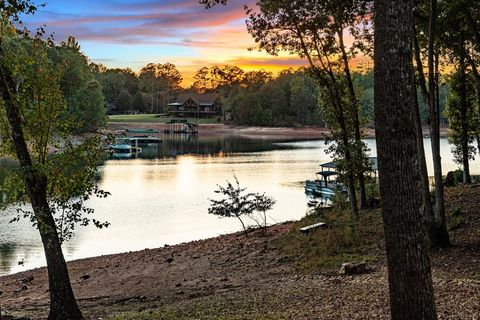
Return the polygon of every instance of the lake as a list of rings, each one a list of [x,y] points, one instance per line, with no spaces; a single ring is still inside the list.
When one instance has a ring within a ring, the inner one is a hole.
[[[64,252],[67,260],[152,248],[212,237],[241,230],[241,226],[237,219],[221,219],[208,214],[209,198],[215,198],[216,184],[224,184],[227,179],[231,181],[237,176],[242,186],[253,192],[264,192],[273,197],[277,202],[270,214],[272,223],[301,219],[307,211],[307,197],[304,192],[303,181],[314,177],[321,163],[331,161],[325,151],[326,147],[323,141],[273,141],[232,137],[204,137],[184,136],[176,139],[167,139],[156,147],[144,148],[138,158],[126,160],[108,160],[99,169],[101,173],[101,188],[112,193],[107,199],[91,199],[87,205],[95,209],[94,219],[110,221],[111,225],[108,229],[98,230],[93,227],[79,228],[73,239],[64,245]],[[26,220],[9,225],[10,219],[16,214],[12,208],[0,214],[0,275],[10,274],[45,265],[43,250],[38,233]],[[459,168],[453,161],[448,142],[442,139],[442,159],[445,172]],[[471,174],[480,174],[479,162],[471,162]],[[432,171],[429,141],[425,140],[430,173]],[[375,141],[368,138],[367,143],[371,150],[371,156],[375,156]],[[24,259],[24,266],[20,266],[17,262]]]

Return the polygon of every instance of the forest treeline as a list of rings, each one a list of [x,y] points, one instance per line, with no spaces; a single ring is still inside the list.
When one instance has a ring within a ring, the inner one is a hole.
[[[183,76],[173,63],[149,63],[137,72],[129,68],[109,68],[93,62],[84,54],[75,38],[70,38],[49,49],[52,62],[60,68],[62,74],[61,87],[70,113],[77,119],[78,131],[82,132],[95,130],[105,124],[107,114],[139,113],[164,114],[168,112],[166,105],[173,101],[179,94],[187,92],[219,94],[224,109],[226,122],[238,125],[283,126],[328,126],[320,99],[320,87],[308,68],[286,69],[276,75],[266,71],[245,71],[238,66],[226,65],[203,67],[196,72],[193,84],[187,88],[181,87]],[[374,127],[373,108],[373,70],[366,70],[361,72],[353,72],[354,83],[359,94],[362,123],[366,126]],[[442,111],[441,118],[443,124],[447,123],[446,116],[443,112],[450,91],[448,84],[442,84],[439,97]],[[421,95],[419,94],[420,109],[422,120],[426,124],[427,114]]]

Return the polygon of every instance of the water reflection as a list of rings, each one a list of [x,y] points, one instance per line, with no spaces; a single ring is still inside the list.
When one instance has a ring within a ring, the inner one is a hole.
[[[309,208],[303,185],[304,181],[314,177],[321,163],[331,161],[325,153],[324,141],[273,141],[235,137],[218,137],[186,136],[173,139],[164,137],[162,144],[144,147],[136,159],[124,160],[108,160],[99,168],[102,178],[100,187],[113,195],[106,199],[92,199],[87,204],[95,210],[94,219],[111,221],[111,227],[105,230],[98,230],[92,227],[79,228],[73,239],[64,245],[64,252],[68,260],[107,254],[151,248],[209,237],[240,230],[241,227],[235,219],[219,219],[208,214],[209,198],[215,197],[214,191],[217,184],[223,184],[235,174],[243,185],[253,192],[265,192],[276,199],[277,203],[270,214],[273,223],[301,218]],[[7,223],[15,214],[15,210],[11,209],[0,213],[0,275],[21,271],[45,264],[42,246],[37,232],[28,221],[23,220],[14,224]],[[453,163],[448,142],[444,139],[442,143],[444,171],[455,170],[458,166]],[[372,156],[376,156],[374,140],[367,140]],[[472,165],[472,174],[480,174],[480,168],[476,161]],[[17,265],[24,258],[25,266]],[[431,162],[431,155],[427,154],[428,161]]]
[[[3,270],[7,270],[7,273],[10,269],[10,265],[12,260],[14,259],[16,250],[16,244],[9,243],[5,243],[0,245],[0,266]]]
[[[123,155],[114,156],[115,159],[137,158],[142,159],[155,159],[176,158],[183,155],[210,156],[220,157],[227,156],[237,153],[256,152],[260,152],[272,150],[289,149],[295,148],[295,146],[287,144],[282,144],[282,142],[288,142],[288,140],[273,140],[252,139],[234,136],[227,136],[220,138],[217,136],[201,136],[194,134],[176,134],[172,135],[166,135],[162,136],[162,142],[158,144],[141,145],[141,151],[133,154],[130,158]]]

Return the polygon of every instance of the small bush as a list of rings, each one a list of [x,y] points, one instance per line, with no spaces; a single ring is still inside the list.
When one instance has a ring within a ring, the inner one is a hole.
[[[450,228],[448,229],[453,230],[460,228],[466,224],[467,222],[465,218],[461,209],[459,208],[455,208],[451,214]]]

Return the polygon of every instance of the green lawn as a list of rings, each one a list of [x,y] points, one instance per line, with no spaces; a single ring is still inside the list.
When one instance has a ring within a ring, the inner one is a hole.
[[[134,114],[132,115],[112,115],[108,117],[108,122],[112,123],[116,122],[139,123],[164,123],[169,121],[173,118],[165,117],[155,117],[155,114]],[[217,124],[223,122],[218,122],[218,118],[214,118],[210,119],[187,119],[193,123],[204,124]]]

